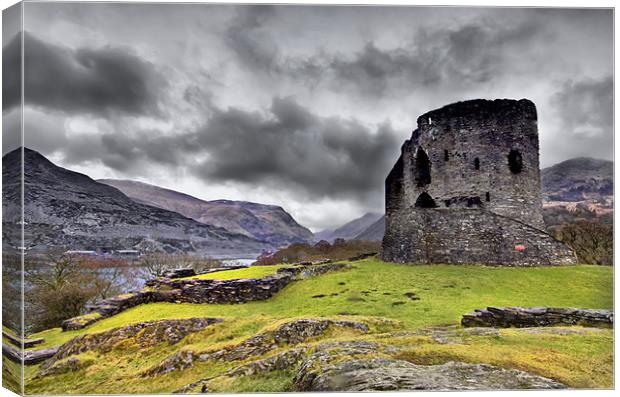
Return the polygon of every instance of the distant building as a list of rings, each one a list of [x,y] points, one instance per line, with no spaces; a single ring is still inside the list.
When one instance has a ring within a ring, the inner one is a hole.
[[[117,250],[114,252],[115,256],[122,258],[129,259],[136,259],[141,257],[142,255],[140,251],[138,250],[132,250],[126,249],[128,250]]]
[[[98,256],[97,252],[93,250],[69,250],[64,252],[65,255],[84,256]]]

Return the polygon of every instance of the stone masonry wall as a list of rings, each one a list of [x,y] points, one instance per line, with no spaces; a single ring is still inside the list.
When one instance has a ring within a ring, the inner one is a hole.
[[[88,314],[72,318],[64,321],[61,326],[64,331],[83,328],[99,320],[112,316],[137,305],[158,302],[185,303],[240,303],[252,301],[269,299],[292,281],[298,280],[322,274],[326,272],[350,268],[350,265],[338,263],[322,263],[291,266],[279,269],[277,273],[260,278],[243,278],[223,280],[198,278],[188,279],[171,279],[165,277],[147,281],[147,287],[138,291],[121,295],[101,301],[91,307]]]
[[[496,265],[559,265],[575,263],[574,253],[565,245],[544,232],[530,226],[485,210],[465,209],[444,209],[440,208],[404,213],[397,219],[389,219],[387,227],[390,231],[384,240],[383,258],[389,261],[415,263],[448,263],[471,264],[482,263]],[[522,251],[515,249],[519,244],[523,247]]]

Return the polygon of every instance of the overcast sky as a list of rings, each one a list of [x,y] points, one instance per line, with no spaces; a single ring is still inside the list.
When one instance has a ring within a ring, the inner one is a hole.
[[[203,199],[234,199],[281,205],[302,224],[314,230],[337,226],[368,211],[384,211],[383,182],[420,114],[456,101],[478,98],[530,98],[538,108],[542,167],[579,155],[611,159],[613,154],[613,22],[611,10],[572,10],[552,9],[202,5],[25,3],[25,143],[60,165],[99,178],[134,179],[185,192]],[[19,125],[18,86],[7,86],[12,68],[5,67],[4,132]],[[20,35],[3,35],[3,64],[20,55]],[[4,134],[4,153],[18,145],[15,139]]]

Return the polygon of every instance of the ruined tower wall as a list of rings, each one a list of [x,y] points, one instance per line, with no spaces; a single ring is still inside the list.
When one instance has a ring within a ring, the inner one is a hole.
[[[387,218],[386,230],[390,230],[384,239],[382,257],[385,261],[408,263],[427,263],[482,264],[516,266],[557,265],[567,265],[575,262],[575,256],[568,247],[543,231],[517,221],[485,210],[475,209],[440,209],[404,212],[399,214],[398,218]],[[522,251],[515,250],[515,245],[521,245],[526,248]]]
[[[401,155],[386,180],[386,233],[383,244],[384,258],[391,261],[406,262],[488,263],[525,264],[574,263],[573,252],[544,232],[539,165],[539,149],[536,108],[530,100],[475,100],[453,104],[427,113],[418,118],[418,127],[401,148]],[[495,252],[503,249],[506,253],[489,255],[488,245],[493,245]],[[515,245],[525,245],[525,252],[515,251]]]
[[[404,160],[406,201],[407,205],[414,205],[420,194],[425,191],[433,198],[438,207],[481,207],[543,229],[539,160],[539,150],[536,109],[533,103],[527,100],[515,101],[469,101],[448,106],[425,114],[418,118],[418,126],[405,150]],[[430,161],[430,183],[420,187],[416,180],[416,155],[419,149],[424,150]],[[520,157],[521,169],[517,172],[509,167],[509,156],[512,151]]]

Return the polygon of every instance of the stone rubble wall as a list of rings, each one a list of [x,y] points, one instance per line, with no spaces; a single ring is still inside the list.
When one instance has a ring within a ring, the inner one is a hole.
[[[332,271],[349,269],[353,267],[347,264],[339,263],[330,263],[323,265],[306,265],[298,266],[282,267],[277,270],[277,274],[290,274],[294,280],[302,280],[307,278],[316,276]]]
[[[203,271],[197,273],[193,268],[181,268],[165,271],[161,277],[173,279],[189,277],[217,272],[222,271],[232,270],[249,267],[245,265],[236,265],[234,266],[230,266],[213,268]]]
[[[601,309],[559,308],[535,307],[528,308],[518,307],[489,307],[481,309],[476,309],[473,313],[465,314],[462,319],[461,324],[466,327],[502,327],[506,328],[513,327],[519,328],[530,327],[539,327],[559,325],[577,325],[593,327],[613,327],[613,311],[609,310]]]
[[[196,303],[239,303],[251,301],[268,299],[287,285],[292,279],[291,274],[285,274],[272,275],[261,278],[237,279],[226,280],[204,279],[160,280],[151,287],[158,288],[168,288],[173,291],[177,302]]]
[[[280,268],[276,274],[260,278],[245,278],[224,280],[210,279],[180,279],[160,278],[146,282],[147,287],[139,291],[125,294],[104,300],[90,307],[90,312],[85,315],[72,318],[64,321],[61,326],[63,331],[81,329],[99,320],[112,316],[137,305],[159,302],[182,303],[241,303],[269,299],[291,282],[318,275],[331,271],[347,269],[351,265],[320,262],[323,264],[307,264]]]

